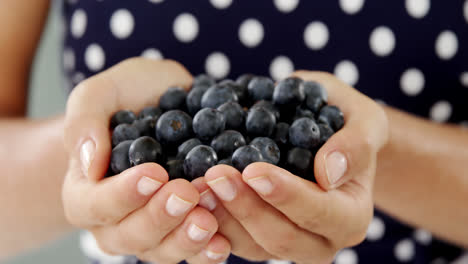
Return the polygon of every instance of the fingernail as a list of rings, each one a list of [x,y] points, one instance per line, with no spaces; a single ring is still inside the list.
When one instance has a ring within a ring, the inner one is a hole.
[[[207,189],[207,190],[200,194],[200,196],[199,205],[206,209],[210,211],[214,210],[216,208],[217,204],[215,196],[210,189]]]
[[[82,170],[86,177],[88,176],[88,171],[92,160],[94,156],[95,149],[95,145],[93,141],[92,140],[88,140],[81,146],[80,153],[80,157],[82,165]]]
[[[332,186],[338,182],[343,176],[345,173],[347,169],[347,161],[345,156],[341,153],[337,151],[327,155],[326,158],[325,167],[326,165],[326,171],[329,183]]]
[[[236,197],[237,191],[235,187],[230,181],[227,177],[221,177],[214,180],[207,182],[207,183],[211,188],[216,193],[218,197],[225,201],[231,201]]]
[[[208,258],[214,260],[218,260],[222,259],[225,255],[224,253],[219,253],[208,250],[205,250],[205,253]]]
[[[201,241],[205,239],[209,234],[210,232],[207,230],[203,229],[198,226],[194,224],[191,224],[188,229],[188,236],[189,236],[191,240],[197,241]]]
[[[190,209],[192,208],[193,204],[193,203],[186,201],[174,194],[171,194],[167,201],[166,206],[166,211],[172,216],[179,216],[185,213]]]
[[[273,185],[272,183],[267,176],[260,176],[262,177],[258,177],[250,179],[247,182],[254,190],[263,195],[267,195],[271,193],[273,190]]]
[[[138,181],[137,186],[137,191],[142,195],[147,196],[153,193],[157,190],[162,186],[162,183],[160,182],[145,176]]]

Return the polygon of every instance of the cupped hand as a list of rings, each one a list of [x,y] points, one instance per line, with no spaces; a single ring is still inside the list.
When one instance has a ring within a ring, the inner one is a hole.
[[[140,59],[129,59],[79,84],[72,93],[67,104],[65,127],[65,144],[70,156],[69,168],[64,182],[62,196],[66,217],[73,225],[91,231],[103,251],[112,255],[134,255],[143,260],[161,263],[176,263],[189,258],[195,263],[217,263],[226,259],[230,251],[230,244],[224,237],[216,233],[218,226],[216,219],[209,211],[197,205],[199,201],[199,191],[188,181],[180,179],[168,182],[167,172],[157,164],[143,164],[127,170],[118,175],[108,178],[103,178],[108,168],[111,150],[109,124],[111,116],[118,110],[128,109],[136,112],[149,105],[155,105],[160,95],[170,86],[190,87],[192,76],[178,63],[171,61],[159,61]]]
[[[220,165],[209,169],[203,179],[198,179],[193,182],[201,194],[200,204],[212,212],[218,218],[219,232],[230,240],[233,253],[254,260],[263,260],[270,258],[291,260],[297,263],[330,263],[339,249],[359,244],[364,238],[373,214],[373,184],[375,175],[377,154],[387,141],[388,135],[388,122],[383,109],[373,101],[328,73],[300,71],[293,74],[303,79],[316,81],[324,85],[329,94],[329,104],[338,106],[342,109],[345,119],[345,126],[331,137],[316,155],[314,168],[317,184],[300,178],[281,168],[265,163],[253,163],[241,173],[230,166]]]

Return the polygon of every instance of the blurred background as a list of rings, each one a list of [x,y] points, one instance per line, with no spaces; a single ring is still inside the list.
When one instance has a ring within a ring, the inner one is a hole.
[[[44,117],[63,112],[65,108],[66,96],[60,65],[62,60],[61,55],[61,22],[58,10],[61,7],[55,3],[48,17],[47,25],[37,54],[35,59],[30,86],[28,111],[28,115],[35,118]],[[17,257],[7,261],[6,264],[35,264],[56,263],[79,264],[87,263],[79,250],[79,245],[78,234],[75,233],[42,248]]]

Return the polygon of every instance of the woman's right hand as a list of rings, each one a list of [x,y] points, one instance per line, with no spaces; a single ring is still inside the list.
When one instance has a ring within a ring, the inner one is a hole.
[[[129,59],[79,84],[70,95],[67,107],[65,126],[65,145],[70,157],[69,166],[63,187],[63,203],[66,216],[69,222],[78,227],[89,230],[95,237],[100,248],[105,252],[112,255],[134,255],[143,260],[160,263],[176,263],[189,258],[191,263],[219,263],[228,257],[230,250],[230,243],[222,236],[216,233],[218,228],[216,219],[209,211],[198,206],[199,194],[196,188],[188,181],[179,179],[168,182],[167,172],[160,165],[148,163],[131,168],[118,175],[104,179],[109,163],[111,148],[109,125],[112,114],[121,109],[128,109],[136,112],[148,105],[156,104],[159,97],[168,87],[177,85],[188,89],[192,81],[190,73],[178,63],[171,61],[159,61],[140,59]]]

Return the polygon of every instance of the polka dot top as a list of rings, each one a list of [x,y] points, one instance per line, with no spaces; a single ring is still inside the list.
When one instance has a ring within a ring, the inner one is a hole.
[[[201,0],[197,1],[167,0],[67,0],[63,6],[65,29],[63,64],[67,82],[71,88],[82,80],[97,73],[129,57],[142,56],[153,59],[169,58],[181,62],[194,74],[207,73],[216,78],[234,78],[243,73],[267,75],[277,80],[287,76],[296,69],[304,69],[328,71],[365,94],[381,102],[438,122],[449,122],[468,125],[468,0],[435,1],[427,0],[386,1],[364,0],[313,1],[307,0]],[[465,264],[462,249],[441,241],[425,230],[409,226],[376,210],[364,242],[356,247],[340,250],[335,259],[336,264],[373,263],[450,263],[457,259]],[[81,243],[84,252],[92,263],[142,263],[133,256],[111,257],[101,253],[90,233],[83,233]],[[232,255],[227,263],[249,263]],[[269,264],[291,263],[271,260]]]

